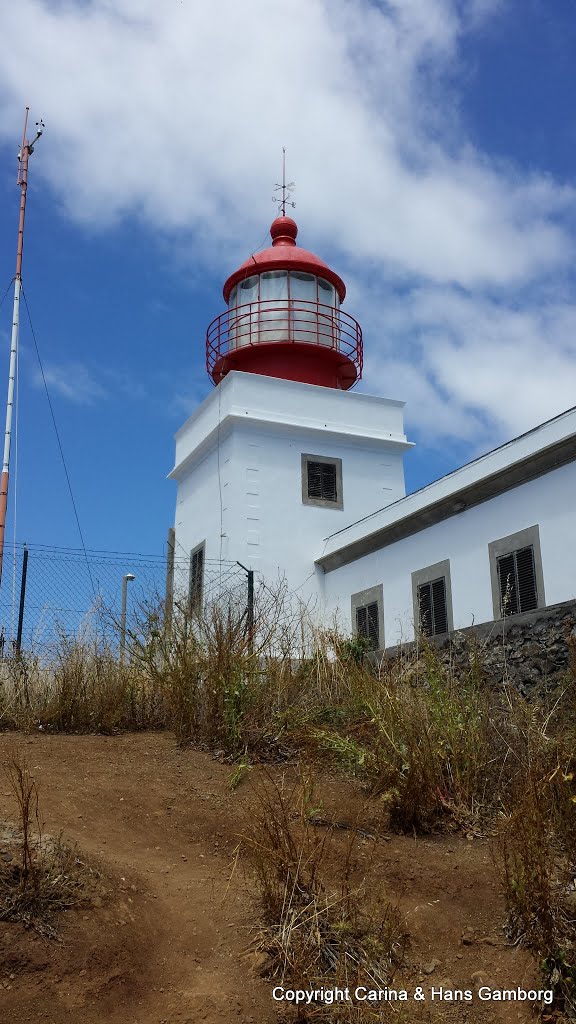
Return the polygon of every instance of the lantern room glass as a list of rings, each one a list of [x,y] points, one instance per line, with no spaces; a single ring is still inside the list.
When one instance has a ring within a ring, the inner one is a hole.
[[[332,284],[309,273],[294,271],[279,270],[263,272],[239,282],[231,291],[228,304],[230,312],[229,325],[229,348],[253,344],[263,344],[289,341],[299,343],[319,344],[339,348],[339,334],[335,312],[339,307],[339,296]]]

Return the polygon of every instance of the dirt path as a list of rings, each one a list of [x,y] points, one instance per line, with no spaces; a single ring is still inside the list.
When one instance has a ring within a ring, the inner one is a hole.
[[[180,1024],[278,1021],[278,1010],[271,998],[271,984],[257,976],[247,952],[255,910],[239,868],[229,882],[238,832],[248,826],[245,795],[229,790],[230,768],[199,752],[178,750],[168,734],[139,734],[116,737],[87,736],[20,736],[15,739],[40,785],[42,814],[48,831],[63,834],[102,864],[108,876],[107,891],[88,908],[64,914],[61,943],[48,942],[15,924],[0,924],[0,1020],[16,1024]],[[449,979],[457,987],[470,988],[472,975],[480,970],[493,986],[514,987],[534,981],[533,963],[526,954],[507,945],[502,930],[504,914],[486,843],[461,837],[421,839],[390,837],[388,841],[359,840],[359,866],[382,883],[406,915],[412,939],[406,985],[431,987]],[[475,1004],[471,1006],[442,1005],[442,1019],[513,1024],[535,1020],[526,1004]],[[355,787],[327,779],[320,788],[325,814],[351,820],[362,804]],[[5,775],[0,775],[0,814],[4,820],[16,819]],[[1,761],[15,738],[0,736]]]

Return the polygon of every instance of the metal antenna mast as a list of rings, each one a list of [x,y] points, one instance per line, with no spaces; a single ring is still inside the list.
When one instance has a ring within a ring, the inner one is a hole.
[[[273,196],[273,201],[280,203],[280,212],[282,216],[286,216],[286,205],[295,208],[296,203],[291,201],[291,195],[296,186],[294,182],[286,183],[285,162],[285,156],[286,150],[283,146],[282,153],[282,184],[276,184],[275,191],[282,191],[282,197]]]
[[[18,165],[17,184],[21,190],[13,309],[6,418],[2,471],[0,481],[0,582],[1,584],[8,497],[10,458],[15,381],[17,364],[20,310],[20,299],[22,284],[22,259],[29,156],[34,152],[34,146],[43,133],[44,125],[42,121],[36,122],[36,135],[31,143],[26,138],[29,108],[26,107],[22,144],[18,156]]]

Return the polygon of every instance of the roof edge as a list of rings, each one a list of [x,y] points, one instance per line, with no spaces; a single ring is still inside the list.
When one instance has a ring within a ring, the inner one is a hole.
[[[421,531],[522,484],[537,478],[576,459],[576,433],[566,438],[559,439],[546,447],[496,471],[402,517],[315,560],[316,564],[327,573]],[[413,495],[408,495],[397,503],[408,502]]]

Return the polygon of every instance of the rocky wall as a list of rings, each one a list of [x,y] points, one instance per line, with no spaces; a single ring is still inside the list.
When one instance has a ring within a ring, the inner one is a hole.
[[[478,652],[478,660],[488,682],[499,684],[507,681],[527,695],[552,689],[571,677],[576,678],[576,601],[571,601],[509,618],[456,631],[448,636],[434,639],[441,662],[447,666],[451,665],[455,674],[469,669],[474,652]],[[387,653],[398,656],[399,650]]]

